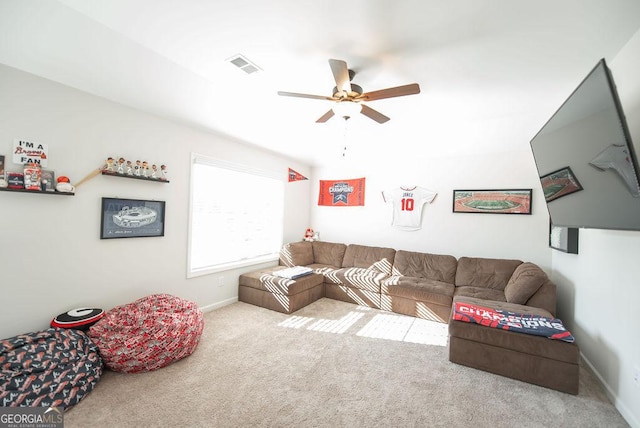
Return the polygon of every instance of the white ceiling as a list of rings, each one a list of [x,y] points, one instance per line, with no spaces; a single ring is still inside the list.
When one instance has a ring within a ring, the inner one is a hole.
[[[117,102],[209,129],[282,153],[314,165],[326,165],[338,160],[345,140],[363,161],[393,160],[393,153],[416,153],[431,157],[456,156],[527,149],[532,137],[602,57],[610,61],[640,27],[640,0],[449,0],[179,0],[0,0],[0,62]],[[351,120],[345,134],[344,121],[336,117],[321,125],[314,122],[331,107],[331,101],[278,97],[278,90],[330,96],[334,85],[327,59],[344,59],[357,74],[353,81],[369,91],[416,82],[423,91],[417,95],[371,102],[371,106],[392,119],[381,125],[361,115]],[[264,69],[260,74],[248,75],[224,61],[239,52]]]

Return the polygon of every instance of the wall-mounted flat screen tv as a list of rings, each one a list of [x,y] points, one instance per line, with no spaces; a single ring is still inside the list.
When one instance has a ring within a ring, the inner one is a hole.
[[[554,225],[567,227],[630,230],[640,230],[640,190],[637,159],[611,73],[603,58],[531,141],[531,146],[551,219]]]

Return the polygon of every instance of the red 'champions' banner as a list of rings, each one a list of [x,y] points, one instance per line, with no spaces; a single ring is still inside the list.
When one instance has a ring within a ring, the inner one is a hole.
[[[509,311],[484,307],[462,302],[455,302],[454,306],[453,319],[459,321],[478,324],[489,327],[545,337],[552,339],[561,340],[567,342],[574,342],[574,338],[571,334],[564,326],[560,319],[528,314],[521,314]]]
[[[320,186],[318,204],[320,206],[363,206],[365,193],[365,178],[357,178],[359,179],[335,180],[320,180]]]

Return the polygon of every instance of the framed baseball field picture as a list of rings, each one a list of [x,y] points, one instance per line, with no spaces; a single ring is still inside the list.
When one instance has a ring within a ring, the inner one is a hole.
[[[102,198],[101,220],[100,239],[106,239],[144,237],[155,237],[164,236],[165,222],[165,201],[140,200],[113,198]]]
[[[584,189],[569,166],[563,168],[540,177],[542,187],[546,201],[549,202]]]
[[[503,190],[453,190],[453,213],[482,213],[505,214],[531,214],[532,204],[532,189],[507,189]]]

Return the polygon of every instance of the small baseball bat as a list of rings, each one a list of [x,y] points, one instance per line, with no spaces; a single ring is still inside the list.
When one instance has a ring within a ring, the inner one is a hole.
[[[79,187],[80,185],[88,181],[101,173],[102,169],[103,168],[99,168],[94,170],[87,175],[74,185],[75,188]]]

